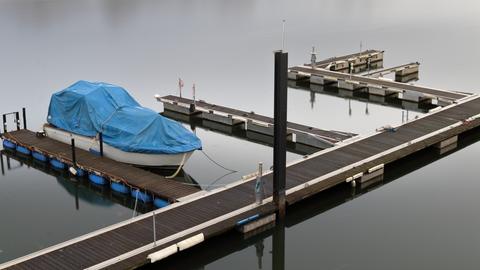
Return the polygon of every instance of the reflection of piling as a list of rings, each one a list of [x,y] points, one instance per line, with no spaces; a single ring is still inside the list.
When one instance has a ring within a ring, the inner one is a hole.
[[[258,268],[261,269],[262,269],[262,260],[264,252],[264,242],[263,244],[264,239],[262,237],[262,239],[255,243],[256,254],[258,262]]]
[[[0,157],[1,171],[2,175],[5,175],[5,171],[3,158],[3,154],[4,153],[0,152]]]
[[[277,221],[277,225],[275,228],[272,239],[272,249],[273,247],[272,254],[272,269],[279,270],[284,270],[285,268],[285,225],[283,220],[279,219]]]
[[[75,183],[75,204],[76,210],[79,210],[79,205],[78,190],[78,183],[79,182]]]

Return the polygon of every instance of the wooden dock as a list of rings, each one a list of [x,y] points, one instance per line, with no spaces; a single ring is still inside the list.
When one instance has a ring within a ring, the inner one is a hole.
[[[239,139],[271,147],[273,147],[273,138],[271,135],[267,135],[245,129],[240,125],[236,125],[232,126],[223,124],[197,117],[199,115],[188,115],[168,110],[164,110],[161,114],[166,117],[190,125],[191,129],[201,128],[218,133]],[[304,155],[311,154],[320,150],[323,149],[312,145],[307,145],[299,143],[295,143],[289,141],[286,146],[288,152]]]
[[[315,62],[315,67],[325,69],[337,71],[342,72],[348,72],[349,66],[353,65],[354,67],[365,66],[370,62],[372,68],[381,66],[376,64],[383,61],[383,57],[384,51],[376,50],[367,50],[360,52],[341,56],[337,56]],[[304,66],[313,66],[309,63]]]
[[[412,62],[412,63],[405,64],[388,68],[386,68],[370,71],[364,72],[360,74],[356,74],[376,78],[385,76],[392,73],[395,73],[395,81],[404,82],[402,79],[403,78],[410,75],[415,74],[418,76],[420,63],[416,62]]]
[[[276,210],[272,202],[272,171],[266,171],[262,177],[267,198],[260,203],[255,203],[255,177],[240,181],[169,206],[88,234],[0,265],[0,269],[85,269],[127,269],[140,266],[153,260],[163,258],[186,249],[233,228],[245,220],[250,221],[254,217],[268,216]],[[305,157],[287,165],[286,192],[288,204],[292,204],[338,184],[348,183],[352,184],[366,182],[383,174],[384,165],[431,146],[447,150],[456,145],[457,135],[480,125],[480,98],[477,94],[454,100],[454,103],[399,126],[364,137],[358,137],[330,148]]]
[[[170,95],[162,97],[156,96],[157,100],[164,103],[164,110],[167,110],[188,115],[196,115],[200,118],[230,126],[238,126],[244,130],[251,131],[273,137],[273,118],[251,112],[248,112],[223,106],[217,105],[203,101],[195,101],[195,107],[193,100]],[[334,146],[335,144],[356,136],[354,133],[320,129],[292,122],[287,122],[287,141],[298,143],[323,149]]]
[[[200,188],[192,185],[186,185],[142,169],[126,164],[115,161],[105,157],[98,156],[90,152],[77,148],[76,151],[77,166],[87,172],[95,172],[95,174],[105,177],[111,181],[123,183],[128,186],[139,190],[171,202],[175,202],[200,191]],[[38,136],[32,131],[23,129],[2,134],[2,137],[34,151],[41,153],[49,157],[52,157],[72,166],[72,153],[71,146],[46,137]]]
[[[416,102],[427,102],[436,105],[445,105],[450,104],[457,100],[468,96],[469,94],[414,85],[391,81],[386,79],[374,78],[332,71],[324,69],[314,68],[307,66],[296,66],[289,69],[289,79],[294,80],[308,80],[313,84],[330,84],[335,83],[340,88],[353,91],[355,90],[366,89],[370,94],[383,96],[394,95],[400,99]]]

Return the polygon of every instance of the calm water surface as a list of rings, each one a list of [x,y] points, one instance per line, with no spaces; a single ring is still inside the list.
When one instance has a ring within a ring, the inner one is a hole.
[[[420,80],[415,83],[429,86],[477,93],[480,34],[480,4],[476,1],[383,1],[379,0],[269,1],[30,1],[0,0],[0,78],[1,82],[0,111],[5,112],[27,108],[30,129],[39,129],[45,120],[50,95],[80,79],[105,81],[123,86],[143,105],[162,112],[162,105],[154,100],[153,95],[177,94],[176,85],[179,76],[185,80],[185,95],[191,96],[191,84],[196,83],[197,97],[207,101],[268,115],[273,115],[273,51],[281,46],[281,19],[287,19],[287,48],[291,65],[308,62],[311,46],[316,46],[320,58],[356,52],[360,47],[386,50],[384,67],[415,61],[421,62]],[[462,149],[443,156],[426,151],[388,167],[383,185],[366,190],[353,190],[346,186],[341,186],[289,209],[285,225],[248,239],[235,233],[228,234],[156,265],[172,269],[272,269],[273,265],[287,269],[476,269],[480,261],[480,235],[477,230],[480,224],[478,167],[479,137],[475,132],[461,139]],[[132,217],[134,205],[130,199],[118,197],[106,190],[100,190],[85,181],[76,181],[65,174],[21,158],[7,154],[4,158],[5,174],[0,175],[0,263]],[[323,128],[369,134],[382,125],[401,123],[407,108],[393,107],[346,96],[319,93],[322,89],[298,89],[292,86],[289,90],[288,120]],[[196,133],[202,140],[205,152],[224,166],[239,172],[223,176],[228,172],[214,164],[199,152],[194,154],[184,170],[204,188],[211,189],[239,179],[255,170],[258,162],[271,166],[272,149],[268,146],[197,127]],[[419,109],[408,107],[410,119],[422,113]],[[288,152],[288,160],[296,160],[300,155]],[[149,211],[148,206],[138,205],[138,212]],[[283,249],[286,256],[277,256]]]

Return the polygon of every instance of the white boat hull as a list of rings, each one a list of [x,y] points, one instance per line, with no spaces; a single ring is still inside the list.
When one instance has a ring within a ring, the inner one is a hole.
[[[103,152],[104,156],[120,162],[132,164],[137,166],[154,167],[176,167],[185,164],[193,153],[193,151],[176,154],[152,154],[129,152],[123,151],[104,143],[103,146]],[[93,150],[100,153],[100,146],[99,142],[96,138],[83,136],[66,131],[47,125],[44,126],[44,131],[47,137],[67,144],[71,144],[71,139],[74,138],[76,147],[87,151]]]

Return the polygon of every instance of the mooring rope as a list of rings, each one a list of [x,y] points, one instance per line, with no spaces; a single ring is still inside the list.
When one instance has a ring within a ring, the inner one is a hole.
[[[217,185],[216,183],[218,182],[227,176],[232,174],[236,172],[227,172],[227,173],[219,177],[209,184],[204,186],[207,189],[221,186],[225,186],[225,184],[223,185]]]
[[[185,160],[187,153],[184,153],[182,159],[182,160],[180,164],[177,169],[173,175],[167,176],[164,178],[170,179],[176,177],[177,175],[181,170],[185,162]]]
[[[139,189],[137,189],[135,203],[134,207],[133,212],[132,218],[134,218],[136,213],[136,211],[138,200]]]
[[[234,170],[227,168],[224,166],[220,164],[214,160],[207,154],[206,154],[204,150],[200,150],[209,160],[218,166],[224,169],[224,170],[234,173],[239,171],[235,170]]]

